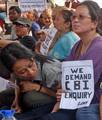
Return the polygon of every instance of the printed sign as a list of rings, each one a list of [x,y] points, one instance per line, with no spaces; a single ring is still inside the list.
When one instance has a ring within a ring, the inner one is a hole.
[[[65,92],[63,93],[62,94],[60,106],[60,108],[67,109],[75,109],[83,107],[89,106],[92,100],[94,93],[94,81],[93,68],[93,64],[92,60],[84,60],[80,61],[73,61],[63,62],[62,65],[62,87]]]
[[[46,55],[47,55],[49,48],[52,42],[57,31],[57,29],[53,27],[49,28],[48,34],[45,40],[42,44],[40,50],[41,54]]]
[[[41,13],[47,6],[47,1],[45,0],[18,0],[19,7],[21,8],[22,12],[30,11],[31,10],[35,9],[39,12],[37,13]]]
[[[1,77],[0,78],[0,92],[6,89],[9,81],[8,80]]]

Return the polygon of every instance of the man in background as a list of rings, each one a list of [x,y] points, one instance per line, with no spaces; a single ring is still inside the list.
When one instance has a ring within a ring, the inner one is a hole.
[[[19,7],[17,6],[11,6],[9,9],[9,18],[12,23],[11,30],[11,35],[10,39],[13,40],[15,40],[17,37],[15,31],[15,25],[12,24],[17,20],[17,19],[21,17],[21,11]]]

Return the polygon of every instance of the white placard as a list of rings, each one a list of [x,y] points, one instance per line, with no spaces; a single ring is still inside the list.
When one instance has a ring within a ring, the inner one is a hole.
[[[0,78],[0,92],[6,89],[7,87],[7,85],[9,81],[1,77]]]
[[[18,3],[21,10],[23,12],[29,11],[35,9],[37,10],[39,14],[47,7],[47,1],[45,0],[18,0]]]
[[[47,55],[49,48],[52,42],[57,31],[58,30],[54,27],[50,27],[52,28],[49,28],[48,34],[45,40],[41,45],[40,50],[41,54],[46,55]]]
[[[73,61],[63,62],[62,65],[62,88],[65,92],[66,93],[62,93],[61,101],[60,106],[60,108],[67,109],[75,109],[83,107],[89,106],[92,100],[94,93],[94,81],[93,68],[93,64],[92,60],[83,60],[81,61]]]

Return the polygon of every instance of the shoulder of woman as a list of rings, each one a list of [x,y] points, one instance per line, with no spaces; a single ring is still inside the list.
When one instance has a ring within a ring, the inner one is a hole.
[[[93,42],[93,46],[96,48],[97,46],[97,49],[102,49],[102,36],[99,36],[95,38]]]
[[[74,41],[76,41],[80,40],[80,38],[77,34],[72,31],[71,31],[67,33],[66,32],[65,36],[70,39]]]

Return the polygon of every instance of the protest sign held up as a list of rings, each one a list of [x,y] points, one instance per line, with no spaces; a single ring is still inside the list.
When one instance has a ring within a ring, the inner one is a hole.
[[[61,102],[60,104],[60,108],[67,109],[76,109],[82,107],[89,106],[94,94],[94,83],[93,66],[93,62],[90,60],[85,60],[81,61],[75,61],[63,62],[62,65],[62,87],[65,92],[65,93],[62,94]]]
[[[49,29],[49,30],[47,34],[48,34],[44,41],[41,45],[40,51],[43,55],[47,55],[49,48],[52,42],[57,31],[57,29],[53,27],[52,27],[50,28]]]
[[[37,10],[39,14],[47,7],[47,1],[45,0],[18,0],[18,2],[19,6],[23,13],[24,12],[29,11],[35,9]]]

